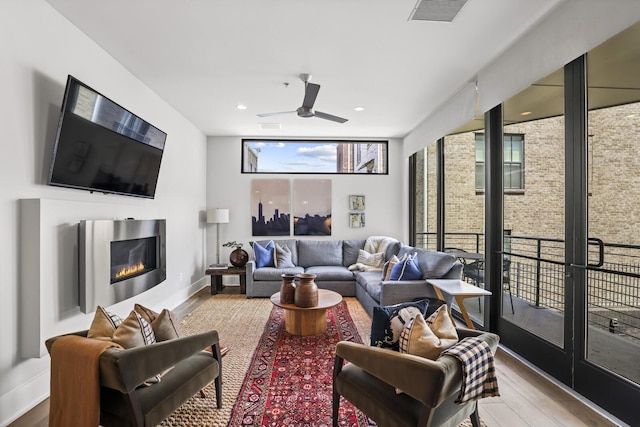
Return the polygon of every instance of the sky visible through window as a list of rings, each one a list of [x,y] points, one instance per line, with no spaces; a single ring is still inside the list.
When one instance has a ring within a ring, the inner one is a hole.
[[[338,143],[326,142],[305,142],[255,141],[245,143],[258,154],[258,172],[278,172],[285,173],[289,172],[326,173],[335,173],[337,169],[337,148]]]

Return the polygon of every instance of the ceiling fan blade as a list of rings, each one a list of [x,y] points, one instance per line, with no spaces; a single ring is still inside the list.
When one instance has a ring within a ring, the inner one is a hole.
[[[316,110],[314,113],[314,116],[320,118],[340,123],[343,123],[348,121],[348,119],[321,112]]]
[[[321,85],[310,83],[306,83],[305,92],[305,96],[301,107],[312,109],[319,91]]]
[[[296,113],[295,109],[294,111],[287,111],[279,112],[265,113],[257,114],[258,117],[269,117],[279,115],[294,113]]]

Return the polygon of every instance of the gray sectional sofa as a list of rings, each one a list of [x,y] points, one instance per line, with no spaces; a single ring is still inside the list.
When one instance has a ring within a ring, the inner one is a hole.
[[[355,296],[372,316],[374,306],[385,306],[423,298],[437,298],[433,287],[426,282],[427,279],[438,278],[461,279],[463,265],[451,254],[407,246],[398,241],[385,247],[385,260],[389,260],[394,255],[401,257],[405,254],[417,255],[418,264],[422,273],[422,279],[416,280],[383,281],[383,271],[351,271],[349,267],[356,264],[360,250],[365,248],[366,239],[346,240],[334,240],[276,239],[272,240],[281,246],[286,246],[291,252],[291,260],[294,267],[281,268],[269,266],[257,268],[254,258],[248,262],[246,268],[246,293],[248,298],[259,297],[269,297],[280,290],[282,273],[312,273],[317,275],[315,281],[319,288],[332,290],[344,296]],[[270,240],[262,240],[251,243],[265,247]]]

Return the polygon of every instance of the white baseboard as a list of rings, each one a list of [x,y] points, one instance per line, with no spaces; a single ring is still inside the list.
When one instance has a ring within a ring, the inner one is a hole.
[[[0,426],[6,426],[20,417],[47,398],[49,397],[50,379],[50,370],[45,370],[29,381],[21,385],[0,397],[0,413],[3,417],[0,421]]]

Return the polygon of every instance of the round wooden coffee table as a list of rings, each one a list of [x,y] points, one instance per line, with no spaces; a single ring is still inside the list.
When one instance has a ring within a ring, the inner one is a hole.
[[[292,335],[307,336],[320,334],[325,332],[327,327],[326,314],[326,309],[330,308],[337,305],[342,301],[342,297],[339,293],[328,290],[320,289],[318,292],[318,306],[307,308],[298,307],[294,304],[285,304],[280,302],[280,292],[274,294],[269,298],[273,304],[284,309],[285,313],[285,330]]]

